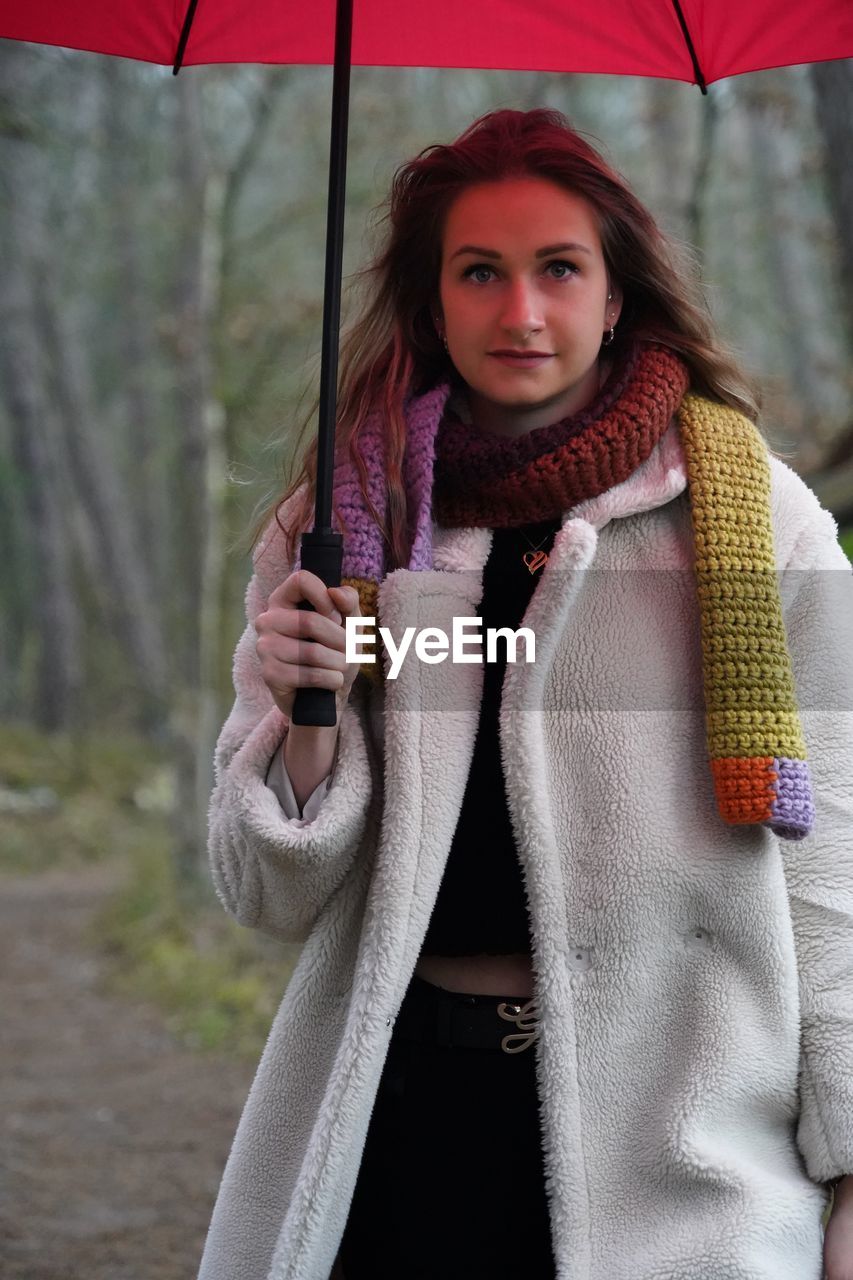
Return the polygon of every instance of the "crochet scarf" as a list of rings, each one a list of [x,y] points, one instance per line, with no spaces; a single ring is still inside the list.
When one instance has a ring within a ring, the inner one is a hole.
[[[410,571],[432,569],[432,522],[445,527],[507,527],[551,519],[623,481],[650,455],[675,415],[685,456],[695,549],[695,569],[701,629],[707,743],[716,801],[722,819],[729,824],[765,824],[779,837],[798,841],[812,830],[815,812],[777,581],[770,504],[770,472],[766,445],[756,427],[739,412],[689,392],[688,367],[673,353],[658,345],[635,343],[615,366],[595,400],[579,414],[516,438],[505,438],[464,423],[448,402],[450,389],[446,383],[406,403],[407,440],[403,471],[409,509]],[[342,582],[357,587],[363,616],[377,616],[377,590],[387,571],[386,543],[365,502],[353,461],[339,457],[335,470],[335,499],[345,524]],[[367,467],[368,491],[375,508],[387,519],[382,414],[376,410],[363,423],[356,445]],[[381,662],[361,668],[374,678],[382,678]]]

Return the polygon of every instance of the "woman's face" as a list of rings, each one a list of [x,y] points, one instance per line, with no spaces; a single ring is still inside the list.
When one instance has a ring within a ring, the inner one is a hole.
[[[543,178],[519,177],[467,188],[448,210],[443,236],[439,325],[445,335],[451,360],[468,386],[473,416],[478,425],[508,435],[516,435],[577,412],[595,396],[600,386],[599,353],[603,337],[621,313],[621,293],[608,279],[595,213],[588,201]],[[499,354],[506,352],[538,353],[532,358]]]

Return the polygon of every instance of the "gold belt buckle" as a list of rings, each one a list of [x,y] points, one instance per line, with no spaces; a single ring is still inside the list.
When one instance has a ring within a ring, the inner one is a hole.
[[[530,1047],[538,1039],[540,1027],[538,1020],[539,1005],[537,999],[531,999],[522,1005],[502,1003],[497,1006],[498,1015],[503,1019],[516,1025],[519,1031],[506,1035],[501,1042],[501,1049],[507,1053],[519,1053]]]

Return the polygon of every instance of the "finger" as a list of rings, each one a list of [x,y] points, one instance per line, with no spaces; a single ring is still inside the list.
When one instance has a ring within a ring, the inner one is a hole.
[[[279,664],[326,667],[330,669],[344,671],[347,665],[344,650],[300,638],[288,637],[273,633],[268,633],[258,639],[257,650],[263,664],[267,664],[272,674]]]
[[[292,574],[271,593],[268,602],[268,609],[276,607],[294,608],[304,600],[308,601],[318,613],[324,616],[332,616],[337,610],[335,604],[331,599],[325,583],[315,574],[308,570],[300,569]]]
[[[326,617],[314,611],[279,607],[258,615],[254,621],[255,629],[259,636],[266,634],[289,637],[325,645],[341,652],[345,651],[346,635],[340,614],[336,611],[332,617]]]
[[[272,691],[282,693],[288,692],[298,688],[324,688],[336,691],[342,688],[344,683],[344,671],[300,663],[279,663],[267,683]]]
[[[357,617],[362,615],[358,591],[352,586],[328,587],[329,593],[344,616]]]

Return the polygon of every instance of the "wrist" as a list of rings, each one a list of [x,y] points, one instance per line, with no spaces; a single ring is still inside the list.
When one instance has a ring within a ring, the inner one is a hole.
[[[334,747],[338,736],[340,716],[337,725],[331,726],[314,726],[289,724],[286,734],[282,743],[282,750],[287,758],[288,746],[291,752],[298,752],[300,758],[309,761],[327,755]]]

